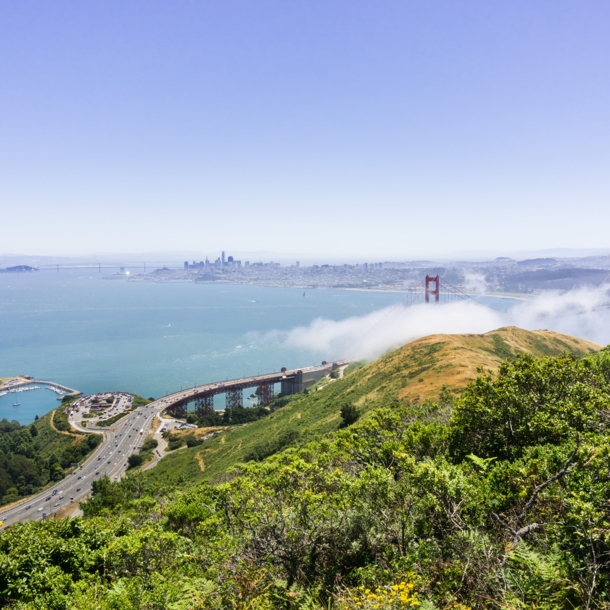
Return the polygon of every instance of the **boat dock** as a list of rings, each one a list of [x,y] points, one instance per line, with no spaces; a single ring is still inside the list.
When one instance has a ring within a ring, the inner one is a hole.
[[[75,396],[80,396],[82,392],[55,382],[42,380],[30,379],[20,377],[12,379],[0,386],[0,397],[9,394],[39,389],[44,386],[58,395],[58,400],[62,400],[66,396],[74,397]]]

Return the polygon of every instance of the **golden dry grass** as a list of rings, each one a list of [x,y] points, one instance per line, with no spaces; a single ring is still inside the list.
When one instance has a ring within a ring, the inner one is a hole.
[[[476,377],[478,367],[495,370],[503,359],[523,352],[538,357],[568,353],[578,356],[598,351],[602,346],[589,341],[547,330],[526,331],[516,327],[508,327],[482,334],[431,335],[415,341],[387,355],[364,369],[369,372],[359,383],[366,383],[380,377],[389,379],[386,388],[382,385],[358,400],[360,404],[372,399],[392,386],[398,398],[405,401],[437,400],[443,387],[453,390],[460,390]]]

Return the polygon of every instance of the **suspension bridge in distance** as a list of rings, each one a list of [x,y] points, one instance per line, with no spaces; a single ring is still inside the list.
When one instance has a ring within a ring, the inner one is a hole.
[[[461,288],[447,281],[439,275],[432,276],[427,275],[409,290],[404,298],[397,304],[406,307],[417,304],[426,303],[442,304],[463,301],[470,301],[488,307],[488,305],[480,301],[467,293]]]

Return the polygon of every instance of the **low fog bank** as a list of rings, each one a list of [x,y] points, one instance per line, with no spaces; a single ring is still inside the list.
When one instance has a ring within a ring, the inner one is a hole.
[[[389,307],[361,317],[352,317],[338,322],[325,319],[316,319],[308,327],[298,327],[289,332],[285,339],[288,345],[327,355],[327,359],[375,359],[390,350],[427,335],[453,333],[483,333],[505,326],[514,325],[528,330],[547,329],[576,336],[606,345],[610,342],[610,299],[606,289],[582,289],[561,294],[555,293],[546,293],[525,301],[518,302],[506,312],[500,312],[471,300],[442,305],[424,304],[407,307]]]

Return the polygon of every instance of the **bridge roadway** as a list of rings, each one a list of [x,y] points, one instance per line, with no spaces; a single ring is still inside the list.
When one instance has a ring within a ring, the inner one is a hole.
[[[105,428],[98,428],[90,420],[87,429],[80,426],[80,414],[74,413],[70,420],[71,425],[78,431],[90,433],[95,432],[103,434],[103,440],[91,457],[72,473],[68,475],[61,481],[39,493],[0,510],[0,521],[4,522],[5,527],[20,521],[41,520],[45,516],[49,517],[85,499],[91,492],[91,483],[105,474],[112,480],[120,479],[127,467],[127,457],[139,450],[143,441],[148,436],[154,417],[172,406],[185,404],[201,395],[219,394],[227,391],[255,387],[261,384],[279,383],[283,380],[293,378],[301,371],[306,374],[331,372],[333,364],[322,365],[322,366],[299,369],[207,384],[175,392],[132,411],[112,426]],[[336,362],[334,366],[341,366],[347,362]]]
[[[205,397],[257,387],[285,382],[296,379],[300,373],[303,378],[314,376],[320,377],[343,365],[348,364],[346,360],[330,363],[326,363],[319,366],[313,366],[236,379],[216,382],[190,388],[176,392],[156,401],[164,405],[164,409],[184,405],[201,397]]]

